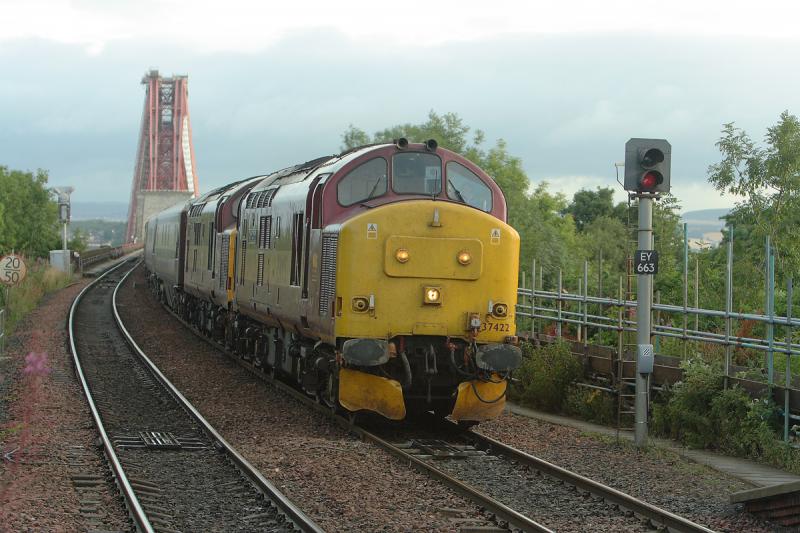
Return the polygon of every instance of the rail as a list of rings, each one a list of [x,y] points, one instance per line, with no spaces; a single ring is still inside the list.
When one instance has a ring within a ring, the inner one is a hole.
[[[243,474],[247,476],[284,515],[304,533],[323,533],[322,529],[289,500],[283,493],[269,481],[246,459],[234,449],[181,393],[146,355],[137,344],[125,326],[118,311],[117,300],[117,291],[141,262],[140,260],[136,265],[127,272],[114,289],[112,297],[112,307],[115,320],[126,341],[148,368],[151,373],[169,393],[215,442],[216,448],[227,455]]]
[[[547,475],[565,482],[572,486],[590,493],[645,518],[657,523],[671,531],[703,533],[714,533],[710,529],[610,487],[565,469],[488,437],[471,431],[466,431],[470,438],[479,443],[485,448],[498,452],[517,461],[522,464],[526,464]],[[464,431],[455,426],[454,431]]]
[[[147,518],[116,453],[106,431],[84,374],[75,342],[75,312],[82,298],[94,285],[98,283],[109,274],[127,264],[123,262],[105,272],[90,283],[78,294],[71,306],[68,319],[69,341],[70,350],[74,360],[77,374],[87,400],[94,423],[99,433],[104,452],[108,460],[129,513],[138,531],[145,533],[154,533],[154,529]]]

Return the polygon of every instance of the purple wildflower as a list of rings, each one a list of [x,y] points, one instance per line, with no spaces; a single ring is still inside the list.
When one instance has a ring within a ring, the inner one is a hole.
[[[51,369],[47,366],[48,360],[47,352],[30,352],[25,358],[26,365],[23,369],[23,373],[36,376],[39,375],[45,375],[49,373]]]

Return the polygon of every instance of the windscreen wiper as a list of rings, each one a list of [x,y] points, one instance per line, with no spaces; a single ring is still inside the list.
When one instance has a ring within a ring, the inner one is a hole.
[[[454,185],[450,179],[448,179],[448,185],[453,188],[451,189],[454,191],[458,198],[461,202],[466,204],[467,203],[463,196],[460,192]]]

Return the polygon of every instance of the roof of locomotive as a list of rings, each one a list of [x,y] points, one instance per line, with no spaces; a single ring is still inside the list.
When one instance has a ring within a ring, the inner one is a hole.
[[[334,187],[327,187],[337,183],[352,169],[373,157],[383,157],[387,159],[395,154],[412,152],[437,154],[443,161],[455,161],[471,171],[492,191],[493,204],[488,213],[505,222],[507,218],[507,206],[504,194],[494,179],[477,165],[459,153],[441,147],[429,148],[426,143],[411,143],[401,146],[397,143],[382,143],[357,147],[342,154],[317,170],[315,174],[331,172],[335,175],[333,181],[327,182],[324,204],[325,218],[327,222],[337,222],[349,217],[363,209],[370,209],[384,204],[420,198],[431,198],[428,194],[398,193],[391,188],[382,196],[371,199],[368,205],[360,201],[346,207],[338,203]],[[453,201],[443,196],[440,201]]]

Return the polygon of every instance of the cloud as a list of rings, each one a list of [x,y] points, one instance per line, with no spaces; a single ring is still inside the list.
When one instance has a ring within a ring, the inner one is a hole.
[[[76,185],[76,200],[128,200],[143,103],[142,75],[149,67],[159,67],[163,74],[188,73],[190,109],[201,190],[205,190],[242,176],[268,171],[339,150],[341,134],[350,123],[371,132],[399,123],[424,121],[429,111],[458,113],[468,125],[485,131],[488,145],[505,138],[511,154],[521,157],[525,169],[534,184],[546,179],[569,195],[580,186],[615,186],[613,163],[623,158],[624,143],[631,137],[666,137],[673,146],[673,186],[685,209],[733,204],[705,185],[706,168],[720,158],[715,145],[722,123],[734,120],[758,140],[784,109],[800,112],[800,43],[745,39],[670,38],[639,34],[517,36],[431,45],[424,49],[400,47],[388,40],[367,45],[333,29],[289,33],[266,50],[244,53],[225,52],[201,53],[159,41],[109,41],[98,55],[88,56],[85,43],[65,45],[39,39],[0,43],[0,61],[5,67],[0,84],[0,164],[22,169],[49,168],[53,180]]]
[[[645,33],[656,38],[694,36],[728,36],[799,40],[795,25],[800,9],[796,4],[778,0],[762,0],[757,10],[743,0],[700,2],[692,0],[674,0],[667,4],[637,0],[574,0],[555,3],[520,2],[516,0],[495,0],[488,10],[484,1],[442,0],[426,4],[423,10],[390,2],[378,3],[371,0],[310,1],[306,0],[277,4],[252,0],[229,0],[223,4],[215,0],[32,0],[20,1],[6,0],[0,7],[0,20],[6,21],[0,42],[35,38],[80,45],[88,55],[101,54],[111,42],[155,42],[182,47],[197,53],[231,52],[256,53],[263,51],[297,31],[336,31],[367,46],[383,43],[406,48],[434,47],[446,43],[479,41],[512,35],[555,35],[593,33],[625,35]],[[652,68],[653,64],[644,64],[642,70]]]

